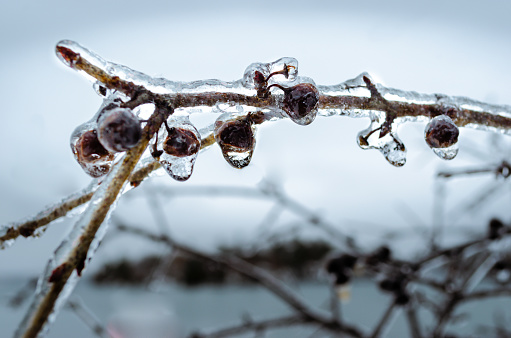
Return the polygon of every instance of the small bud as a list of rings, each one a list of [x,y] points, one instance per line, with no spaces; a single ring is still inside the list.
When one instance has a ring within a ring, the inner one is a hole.
[[[123,108],[117,107],[112,109],[105,109],[100,115],[98,119],[98,125],[97,130],[98,134],[98,138],[102,145],[108,150],[112,152],[122,152],[134,147],[141,138],[142,132],[139,120],[132,112],[130,108]]]

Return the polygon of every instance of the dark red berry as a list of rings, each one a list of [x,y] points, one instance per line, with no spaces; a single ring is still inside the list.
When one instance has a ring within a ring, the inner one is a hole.
[[[134,147],[141,138],[142,132],[139,120],[136,117],[129,108],[116,108],[105,112],[99,117],[97,130],[98,134],[98,138],[102,145],[108,150],[112,152],[122,152]]]
[[[494,239],[498,239],[503,233],[505,229],[505,227],[502,221],[498,219],[494,218],[489,222],[488,231],[488,238],[494,240]]]
[[[248,151],[253,149],[255,143],[255,139],[251,124],[245,120],[233,120],[235,121],[230,121],[223,124],[219,127],[216,133],[216,137],[217,141],[222,148],[224,147],[235,148],[232,150],[239,151]]]
[[[95,130],[91,130],[84,132],[77,142],[75,146],[75,150],[79,161],[87,162],[90,163],[98,160],[107,158],[109,159],[113,159],[113,155],[108,152],[99,141]]]
[[[459,129],[449,117],[445,115],[441,115],[432,119],[426,128],[425,134],[425,138],[428,145],[432,148],[446,148],[452,146],[457,143],[459,134]]]
[[[163,144],[163,149],[167,154],[178,157],[184,157],[193,155],[197,153],[200,149],[200,141],[197,137],[192,131],[182,128],[177,128],[173,127],[168,129],[168,135]]]
[[[290,88],[285,89],[285,94],[283,102],[283,108],[286,112],[293,120],[297,120],[302,119],[306,117],[310,114],[316,109],[319,99],[319,93],[315,86],[309,83],[302,83],[297,85]]]

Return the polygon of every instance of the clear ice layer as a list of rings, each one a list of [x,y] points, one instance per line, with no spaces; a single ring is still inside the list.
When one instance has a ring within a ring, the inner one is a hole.
[[[171,134],[166,130],[162,135],[164,138],[163,142],[159,142],[159,146],[163,147],[164,151],[159,158],[159,162],[168,174],[174,179],[178,181],[185,181],[189,179],[192,174],[194,166],[200,147],[200,143],[201,137],[198,131],[190,122],[188,116],[171,116],[167,122],[170,129],[171,129]],[[172,141],[178,147],[187,147],[186,151],[179,153],[179,149],[174,152],[167,152],[163,146],[165,142],[169,141],[169,136],[175,135]],[[187,136],[192,138],[192,142],[197,141],[199,145],[193,144],[194,149],[190,150],[190,145],[185,145],[191,141],[186,139]]]
[[[227,113],[222,115],[216,120],[214,133],[216,141],[221,149],[224,158],[233,168],[241,169],[249,165],[254,151],[256,141],[255,136],[256,129],[248,117],[243,113],[235,114],[229,114]]]
[[[282,58],[272,63],[255,63],[248,66],[241,80],[230,82],[215,80],[205,80],[186,83],[169,81],[163,78],[153,78],[124,66],[106,61],[74,42],[65,40],[57,44],[57,54],[64,63],[73,68],[78,68],[70,56],[78,54],[90,64],[102,70],[106,74],[145,88],[155,94],[173,95],[178,94],[188,94],[227,93],[252,97],[269,95],[265,91],[265,87],[275,84],[288,88],[307,80],[298,76],[298,62],[292,58]],[[388,102],[395,104],[454,107],[492,116],[511,118],[511,107],[486,104],[463,97],[451,97],[439,94],[426,94],[389,88],[373,81],[367,73],[363,73],[355,78],[336,85],[326,86],[317,86],[320,96],[319,115],[328,116],[370,117],[375,114],[384,113],[383,108],[369,109],[364,106],[345,103],[330,108],[326,102],[331,99],[345,98],[345,102],[357,99],[371,99],[371,93],[364,79],[370,79],[380,96]],[[416,121],[427,122],[432,116],[418,114],[400,117],[391,123],[390,129],[381,134],[381,140],[370,137],[367,148],[379,150],[390,163],[399,166],[404,165],[405,149],[398,137],[397,128],[404,122]],[[285,97],[278,88],[272,87],[271,92],[276,104],[262,109],[272,110],[276,118],[291,115],[281,107]],[[464,121],[460,126],[489,130],[509,134],[511,129],[495,123],[468,123]],[[101,95],[108,96],[109,90],[102,87],[98,81],[79,68],[78,71],[93,81],[96,91]],[[434,150],[437,155],[446,160],[455,156],[456,150],[454,146],[452,149]],[[303,126],[312,122],[315,115],[300,119],[292,119]],[[198,101],[195,109],[202,110],[203,101]],[[210,102],[206,104],[210,107],[218,103]],[[241,158],[235,162],[244,162]],[[482,119],[471,119],[475,122]],[[370,133],[364,130],[361,134]],[[72,51],[67,54],[62,51]]]

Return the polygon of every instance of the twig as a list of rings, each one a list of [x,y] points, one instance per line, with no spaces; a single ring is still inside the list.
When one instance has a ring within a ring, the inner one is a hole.
[[[117,226],[118,230],[131,233],[151,240],[157,242],[161,242],[174,248],[174,249],[201,259],[221,264],[245,276],[255,280],[298,312],[301,316],[309,321],[315,322],[334,332],[341,332],[354,337],[361,337],[362,335],[358,328],[332,320],[327,316],[311,308],[305,303],[286,286],[266,271],[245,261],[233,256],[221,256],[209,255],[192,248],[176,242],[168,237],[159,235],[153,234],[143,229],[124,226]]]
[[[421,338],[422,336],[417,316],[415,304],[413,304],[406,309],[406,313],[410,329],[411,336],[414,338]]]
[[[242,324],[217,330],[209,333],[192,333],[189,338],[218,338],[225,337],[242,334],[251,331],[257,331],[262,329],[266,330],[275,328],[284,327],[297,324],[306,325],[310,324],[307,318],[300,316],[293,315],[295,316],[289,316],[259,321],[251,321],[243,323]]]
[[[13,223],[0,228],[0,233],[4,231],[4,235],[0,236],[0,246],[6,241],[14,239],[21,235],[25,237],[33,236],[36,230],[65,215],[75,208],[88,202],[98,187],[99,182],[97,180],[93,180],[88,187],[76,193],[74,193],[64,198],[59,202],[47,207],[45,207],[43,211],[25,221]]]
[[[67,307],[73,311],[92,331],[96,336],[100,338],[104,337],[106,333],[106,329],[104,327],[96,317],[83,303],[80,298],[75,298],[77,299],[67,301]]]
[[[390,319],[393,311],[396,305],[395,304],[394,300],[393,298],[390,304],[385,311],[383,315],[378,323],[375,327],[370,337],[374,338],[378,337],[389,319]]]
[[[149,141],[158,130],[166,117],[160,110],[156,109],[144,128],[142,138],[138,144],[127,152],[124,158],[102,183],[102,188],[95,193],[92,199],[95,203],[91,203],[87,211],[82,216],[86,222],[84,229],[65,260],[58,268],[58,274],[50,277],[51,285],[44,295],[35,299],[18,332],[19,336],[26,338],[31,337],[36,337],[47,321],[48,317],[53,311],[55,304],[72,273],[76,269],[79,275],[83,268],[90,247],[98,230],[126,181],[148,145]],[[76,226],[81,223],[79,220]]]

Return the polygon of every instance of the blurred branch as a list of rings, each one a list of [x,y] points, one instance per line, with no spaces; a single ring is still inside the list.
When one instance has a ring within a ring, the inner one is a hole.
[[[117,230],[130,233],[143,237],[153,241],[166,244],[174,249],[201,259],[221,264],[251,279],[255,280],[286,303],[301,315],[306,321],[315,322],[334,332],[341,332],[354,337],[363,337],[358,328],[351,326],[331,319],[323,314],[312,309],[280,281],[264,270],[238,258],[233,256],[219,256],[204,253],[192,248],[179,243],[166,236],[153,234],[145,230],[122,225],[118,225]]]
[[[83,321],[85,325],[89,327],[96,336],[100,338],[103,338],[107,332],[104,327],[96,317],[83,303],[79,298],[68,301],[66,305],[70,309]]]
[[[298,324],[302,325],[306,325],[310,323],[308,319],[304,317],[294,315],[296,316],[289,316],[259,321],[248,321],[238,325],[221,329],[208,333],[192,333],[189,338],[216,338],[227,337],[241,334],[252,331],[256,332],[260,330],[264,330],[288,326]]]

